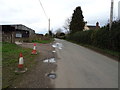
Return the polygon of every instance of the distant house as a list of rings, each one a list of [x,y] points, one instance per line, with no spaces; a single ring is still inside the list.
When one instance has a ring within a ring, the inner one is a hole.
[[[14,25],[0,25],[0,31],[2,31],[2,41],[13,43],[17,42],[15,41],[21,42],[25,41],[29,41],[31,37],[32,38],[35,34],[35,31],[30,28],[29,28],[24,25],[20,24],[16,24]]]
[[[86,21],[83,31],[92,30],[96,30],[100,28],[99,23],[98,21],[96,24],[96,26],[88,25],[87,26],[87,22]]]

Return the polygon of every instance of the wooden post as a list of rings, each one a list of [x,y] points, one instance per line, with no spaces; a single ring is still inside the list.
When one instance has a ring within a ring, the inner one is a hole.
[[[50,30],[50,17],[48,21],[49,23],[48,30],[48,34]]]
[[[11,43],[15,43],[15,32],[14,30],[11,34]]]
[[[113,5],[114,3],[113,2],[115,1],[111,0],[111,6],[110,15],[110,19],[109,30],[111,30],[113,19]]]

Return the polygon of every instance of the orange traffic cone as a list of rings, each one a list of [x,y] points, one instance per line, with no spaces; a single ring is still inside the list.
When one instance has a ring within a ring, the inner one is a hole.
[[[32,51],[32,54],[37,54],[36,48],[36,44],[35,43]]]
[[[23,62],[23,57],[22,53],[20,53],[19,60],[18,68],[23,68],[24,60]]]
[[[20,53],[19,57],[19,61],[18,68],[14,71],[17,73],[23,73],[27,71],[27,68],[24,68],[24,64],[23,66],[24,62],[22,53]]]

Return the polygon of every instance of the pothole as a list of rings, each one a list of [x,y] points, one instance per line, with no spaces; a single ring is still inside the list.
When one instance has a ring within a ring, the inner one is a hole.
[[[54,73],[50,73],[46,75],[48,76],[46,77],[52,78],[50,79],[55,79],[56,78],[56,74]]]

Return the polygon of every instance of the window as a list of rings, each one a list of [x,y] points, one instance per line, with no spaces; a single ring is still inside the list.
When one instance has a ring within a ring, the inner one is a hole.
[[[22,34],[21,33],[16,33],[16,37],[20,37],[18,38],[22,37]]]

